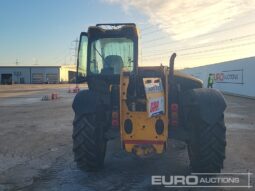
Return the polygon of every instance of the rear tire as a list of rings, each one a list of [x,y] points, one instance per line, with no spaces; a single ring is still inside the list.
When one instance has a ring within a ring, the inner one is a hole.
[[[223,163],[225,158],[226,136],[226,129],[224,121],[224,115],[214,124],[210,125],[201,120],[194,120],[190,125],[191,130],[190,139],[188,143],[188,155],[189,153],[191,172],[209,173],[219,173],[223,167]]]
[[[99,170],[103,168],[106,149],[107,142],[104,136],[104,126],[103,121],[100,115],[92,114],[86,114],[75,118],[73,124],[73,145],[74,159],[77,164],[78,168],[88,171],[95,171]]]

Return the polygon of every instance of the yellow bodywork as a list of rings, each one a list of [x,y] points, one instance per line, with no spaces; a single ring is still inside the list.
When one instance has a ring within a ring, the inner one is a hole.
[[[160,154],[164,152],[166,148],[168,136],[168,81],[166,80],[165,84],[165,88],[160,92],[151,92],[146,93],[146,100],[139,100],[145,102],[147,106],[147,111],[129,111],[127,104],[127,90],[129,82],[129,76],[125,76],[122,71],[120,78],[120,132],[121,136],[122,146],[127,152],[132,152],[137,155],[141,157],[150,155],[154,153]],[[150,116],[150,112],[148,111],[149,107],[150,100],[157,99],[162,96],[164,100],[164,112],[161,113],[155,116]],[[160,118],[164,124],[164,129],[162,134],[157,134],[155,127],[156,122]],[[131,120],[133,125],[133,129],[130,134],[126,133],[124,129],[124,124],[127,119]],[[168,79],[168,72],[166,67],[162,67],[165,75],[165,79]]]

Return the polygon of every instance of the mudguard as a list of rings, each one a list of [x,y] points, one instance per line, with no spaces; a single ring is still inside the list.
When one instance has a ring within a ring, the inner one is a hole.
[[[73,102],[72,107],[74,111],[76,116],[81,116],[79,115],[90,113],[94,113],[96,112],[98,107],[100,103],[99,95],[97,93],[90,90],[83,90],[76,94]]]
[[[202,88],[198,88],[188,91],[184,96],[183,103],[186,119],[192,117],[199,118],[209,124],[213,124],[217,122],[222,115],[226,108],[226,102],[223,95],[222,94],[219,90],[213,89]]]

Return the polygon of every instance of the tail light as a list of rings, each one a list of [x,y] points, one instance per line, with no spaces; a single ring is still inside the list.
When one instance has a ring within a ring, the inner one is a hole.
[[[119,127],[119,116],[118,112],[112,112],[112,126],[115,127]]]
[[[178,109],[178,104],[173,103],[172,105],[171,103],[171,120],[170,118],[171,122],[172,127],[173,126],[177,126],[178,124],[178,113],[179,107]]]

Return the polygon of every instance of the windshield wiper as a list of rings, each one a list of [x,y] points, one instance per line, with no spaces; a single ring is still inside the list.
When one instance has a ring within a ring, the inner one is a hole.
[[[103,57],[97,49],[95,46],[94,48],[96,51],[100,56],[103,60],[104,62],[104,58]]]

